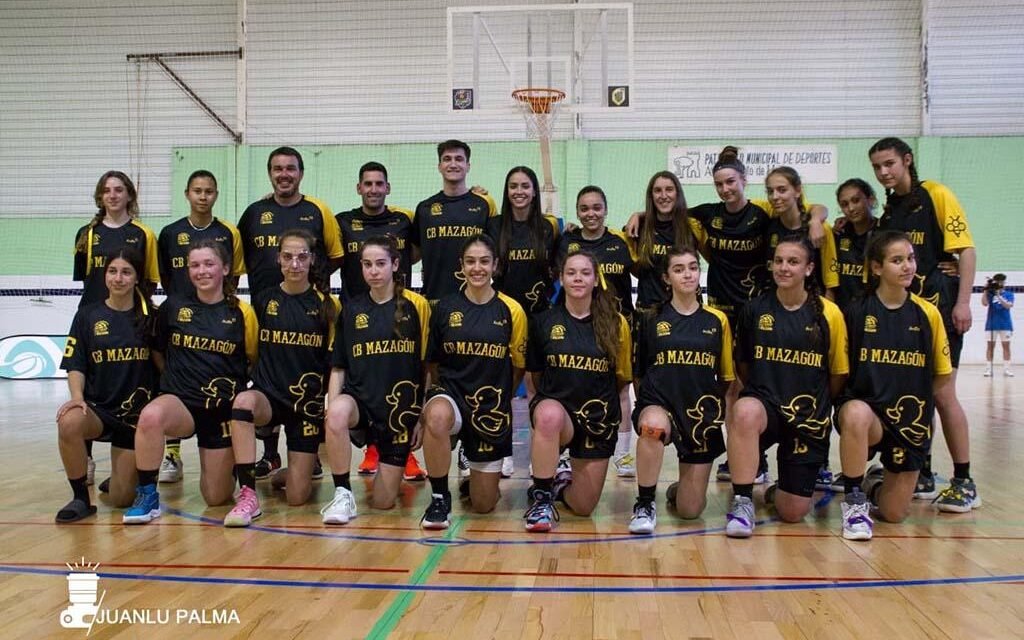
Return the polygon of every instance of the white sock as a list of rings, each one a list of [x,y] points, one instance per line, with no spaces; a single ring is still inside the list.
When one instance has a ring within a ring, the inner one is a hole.
[[[620,431],[618,434],[618,438],[615,450],[615,456],[620,456],[630,452],[633,432],[631,431]]]

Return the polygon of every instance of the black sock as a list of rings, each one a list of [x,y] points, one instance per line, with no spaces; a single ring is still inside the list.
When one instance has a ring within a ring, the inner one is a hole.
[[[148,470],[137,469],[138,479],[139,486],[155,485],[157,481],[157,477],[159,472],[159,468],[156,469]]]
[[[768,464],[766,452],[762,452],[759,463],[758,472],[758,476],[769,471]]]
[[[280,435],[279,433],[273,433],[263,439],[264,449],[263,458],[270,460],[280,460],[280,455],[278,451]]]
[[[433,494],[436,494],[444,496],[448,496],[450,495],[448,474],[441,476],[429,476],[429,480]]]
[[[733,483],[732,486],[734,495],[739,496],[745,497],[752,500],[753,487],[753,483],[745,484],[739,484]]]
[[[350,480],[350,472],[340,474],[332,474],[333,481],[335,488],[344,488],[351,491]]]
[[[925,457],[924,463],[922,468],[920,471],[921,474],[929,477],[933,475],[932,470],[932,456],[929,452]]]
[[[656,498],[656,485],[646,486],[638,485],[638,498],[644,502],[654,502]]]
[[[88,489],[86,482],[86,476],[74,479],[67,479],[73,491],[74,498],[81,500],[88,505],[91,504]]]
[[[256,485],[255,470],[255,463],[240,463],[234,465],[234,471],[240,487],[248,487],[251,489],[255,490]]]
[[[92,458],[93,456],[93,440],[86,440],[85,445],[87,457]]]
[[[955,478],[967,480],[970,479],[970,462],[962,463],[954,463],[954,476]]]
[[[544,491],[550,493],[553,491],[553,487],[554,477],[544,478],[533,477],[533,483],[536,490],[540,491]]]
[[[854,490],[861,491],[864,477],[863,475],[855,477],[844,475],[843,482],[845,494],[852,493]]]

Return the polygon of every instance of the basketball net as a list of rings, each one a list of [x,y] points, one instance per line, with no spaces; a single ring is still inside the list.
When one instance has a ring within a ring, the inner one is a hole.
[[[541,155],[544,183],[542,187],[542,209],[544,213],[558,217],[559,212],[557,190],[553,182],[550,154],[550,140],[553,127],[559,111],[560,104],[565,98],[565,92],[552,88],[525,88],[512,91],[512,96],[519,106],[527,125],[528,136],[540,140]]]

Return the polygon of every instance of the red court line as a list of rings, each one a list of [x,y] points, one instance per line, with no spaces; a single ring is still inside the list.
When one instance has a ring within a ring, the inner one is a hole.
[[[207,564],[153,563],[99,563],[103,567],[147,569],[204,569],[227,570],[290,571],[339,572],[395,573],[406,574],[410,573],[409,569],[362,567],[332,567],[301,565],[241,565]],[[8,566],[43,567],[65,567],[66,563],[36,562],[0,562],[0,564]]]
[[[701,580],[705,581],[718,580],[749,581],[786,581],[803,582],[818,581],[841,582],[868,582],[881,580],[878,576],[870,577],[793,576],[747,576],[725,575],[683,574],[633,574],[611,573],[571,572],[533,572],[499,571],[447,570],[439,570],[437,574],[456,575],[532,577],[555,577],[625,579],[686,580]]]

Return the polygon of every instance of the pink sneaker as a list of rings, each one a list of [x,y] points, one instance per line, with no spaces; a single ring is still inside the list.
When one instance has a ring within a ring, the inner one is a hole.
[[[236,506],[229,512],[224,521],[224,527],[246,527],[250,525],[252,521],[258,518],[262,515],[258,497],[252,488],[244,486],[239,491],[236,497]]]

